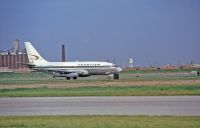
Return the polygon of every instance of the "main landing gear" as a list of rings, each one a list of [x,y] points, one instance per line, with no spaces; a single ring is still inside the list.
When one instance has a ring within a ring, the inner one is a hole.
[[[119,80],[119,74],[114,74],[114,80]]]
[[[70,77],[66,77],[67,80],[70,80],[72,78]],[[76,77],[71,77],[75,80],[78,78]]]
[[[119,79],[119,74],[110,74],[109,76],[108,74],[108,79],[120,80]]]

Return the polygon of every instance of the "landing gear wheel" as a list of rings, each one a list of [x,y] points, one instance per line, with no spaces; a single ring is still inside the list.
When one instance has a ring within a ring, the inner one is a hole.
[[[114,78],[115,80],[119,80],[119,74],[114,74]]]
[[[78,79],[76,78],[78,77],[73,77],[74,80]]]
[[[53,78],[57,77],[56,76],[54,71],[53,74]]]
[[[70,77],[66,77],[67,80],[70,80]]]

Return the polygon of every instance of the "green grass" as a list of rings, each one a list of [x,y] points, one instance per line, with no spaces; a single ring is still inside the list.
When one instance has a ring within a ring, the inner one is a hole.
[[[4,85],[19,84],[19,85],[24,84],[41,84],[48,83],[46,84],[51,83],[58,83],[63,81],[63,79],[52,79],[49,74],[42,73],[38,72],[35,72],[31,73],[0,73],[0,85]]]
[[[101,82],[105,82],[114,81],[112,80],[107,79],[107,76],[92,76],[85,78],[80,78],[79,76],[78,80],[67,80],[64,78],[56,77],[58,78],[53,79],[51,75],[44,73],[36,72],[32,72],[34,73],[0,73],[0,85],[14,85],[12,84],[18,85],[22,85],[41,84],[62,84],[67,82],[68,83],[90,83]],[[175,76],[162,75],[156,72],[152,73],[140,73],[137,78],[135,73],[132,73],[135,71],[125,71],[120,74],[120,81],[159,81],[178,80],[200,80],[200,77],[193,75],[173,75]]]
[[[19,85],[23,85],[40,84],[54,84],[67,83],[72,83],[89,82],[98,82],[105,81],[109,81],[111,80],[107,80],[106,76],[95,76],[83,78],[80,78],[79,76],[78,80],[66,80],[65,78],[61,77],[52,78],[52,75],[51,75],[44,73],[37,72],[33,72],[31,73],[0,73],[0,85],[12,85],[14,84]]]
[[[49,75],[44,73],[35,72],[33,73],[0,73],[0,86],[3,85],[2,87],[7,86],[8,87],[14,85],[24,85],[25,88],[7,89],[0,89],[0,97],[24,97],[47,96],[149,96],[155,96],[178,95],[200,95],[200,84],[193,84],[185,85],[187,84],[179,85],[155,85],[135,86],[124,87],[123,82],[146,81],[162,81],[185,80],[196,80],[200,80],[200,77],[192,75],[184,76],[186,75],[164,76],[157,73],[150,74],[148,73],[144,73],[137,77],[133,74],[125,73],[120,74],[120,80],[117,80],[116,86],[114,82],[112,86],[102,87],[96,87],[94,85],[114,81],[106,79],[106,76],[94,76],[87,78],[80,78],[77,80],[72,80],[68,81],[63,78],[59,78],[53,79]],[[67,88],[48,88],[44,86],[47,84],[62,84],[64,85],[68,83],[80,83],[84,85],[90,83],[90,85],[95,87],[89,87]],[[44,87],[37,88],[38,83],[39,84]],[[29,85],[31,85],[34,84],[33,88],[29,88]],[[119,86],[119,82],[121,82]]]
[[[0,97],[39,97],[66,96],[165,96],[172,95],[170,96],[185,95],[200,95],[200,85],[188,85],[190,86],[184,85],[171,86],[167,85],[164,85],[160,86],[141,86],[121,87],[114,87],[110,86],[106,87],[88,87],[68,88],[48,88],[44,87],[40,88],[26,88],[6,89],[0,89]]]
[[[200,126],[200,117],[182,117],[176,116],[178,117],[162,116],[24,116],[20,117],[0,117],[0,128],[199,128]]]
[[[200,71],[200,69],[190,68],[192,69],[158,69],[152,68],[154,69],[142,70],[134,70],[126,69],[122,71],[122,75],[123,73],[126,74],[131,74],[146,73],[175,73],[180,72],[178,73],[183,72],[190,72],[194,70],[199,71]]]

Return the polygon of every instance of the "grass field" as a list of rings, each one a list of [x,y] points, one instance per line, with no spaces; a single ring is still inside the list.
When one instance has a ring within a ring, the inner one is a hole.
[[[200,95],[200,85],[180,86],[169,86],[165,85],[167,86],[142,86],[122,87],[88,87],[68,88],[48,88],[44,87],[40,88],[26,88],[6,89],[0,89],[0,97],[44,97],[63,96],[164,96],[171,95],[169,96],[180,95]]]
[[[120,80],[113,80],[109,79],[105,76],[94,76],[86,78],[80,78],[77,80],[66,80],[63,78],[59,78],[53,79],[50,75],[43,73],[33,72],[35,73],[0,73],[0,97],[21,97],[44,96],[149,96],[182,95],[200,95],[200,77],[189,73],[189,71],[185,70],[180,72],[173,70],[170,72],[167,70],[162,71],[162,70],[155,71],[147,71],[139,72],[135,73],[135,71],[125,71],[120,74]]]
[[[200,126],[200,117],[178,117],[158,116],[26,116],[22,117],[0,117],[0,128],[199,128]]]
[[[86,83],[93,82],[91,83],[98,82],[105,82],[114,81],[109,79],[108,80],[107,76],[93,76],[85,78],[80,78],[79,76],[78,80],[72,80],[68,81],[64,78],[56,77],[58,78],[53,79],[51,75],[44,73],[36,72],[32,72],[34,73],[0,73],[0,85],[9,85],[16,84],[20,85],[29,84],[50,84],[69,83],[73,83],[88,82]],[[143,71],[138,70],[140,71],[124,70],[120,75],[120,80],[118,81],[153,81],[157,80],[159,81],[178,80],[200,80],[200,77],[199,77],[195,75],[191,75],[189,70],[184,70],[179,72],[178,70],[163,70]]]

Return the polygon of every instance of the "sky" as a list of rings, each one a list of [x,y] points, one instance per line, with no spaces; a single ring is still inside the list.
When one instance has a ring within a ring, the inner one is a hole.
[[[196,63],[200,63],[200,0],[0,0],[0,49],[5,50],[10,49],[15,39],[19,38],[21,47],[24,47],[22,42],[30,41],[33,45],[46,60],[53,61],[61,61],[61,45],[65,43],[66,51],[66,57],[67,61],[73,61],[77,60],[82,61],[106,61],[108,60],[113,61],[114,57],[117,64],[125,68],[128,64],[128,59],[133,58],[134,62],[134,66],[159,66],[167,64],[171,64],[175,65],[179,64]]]

